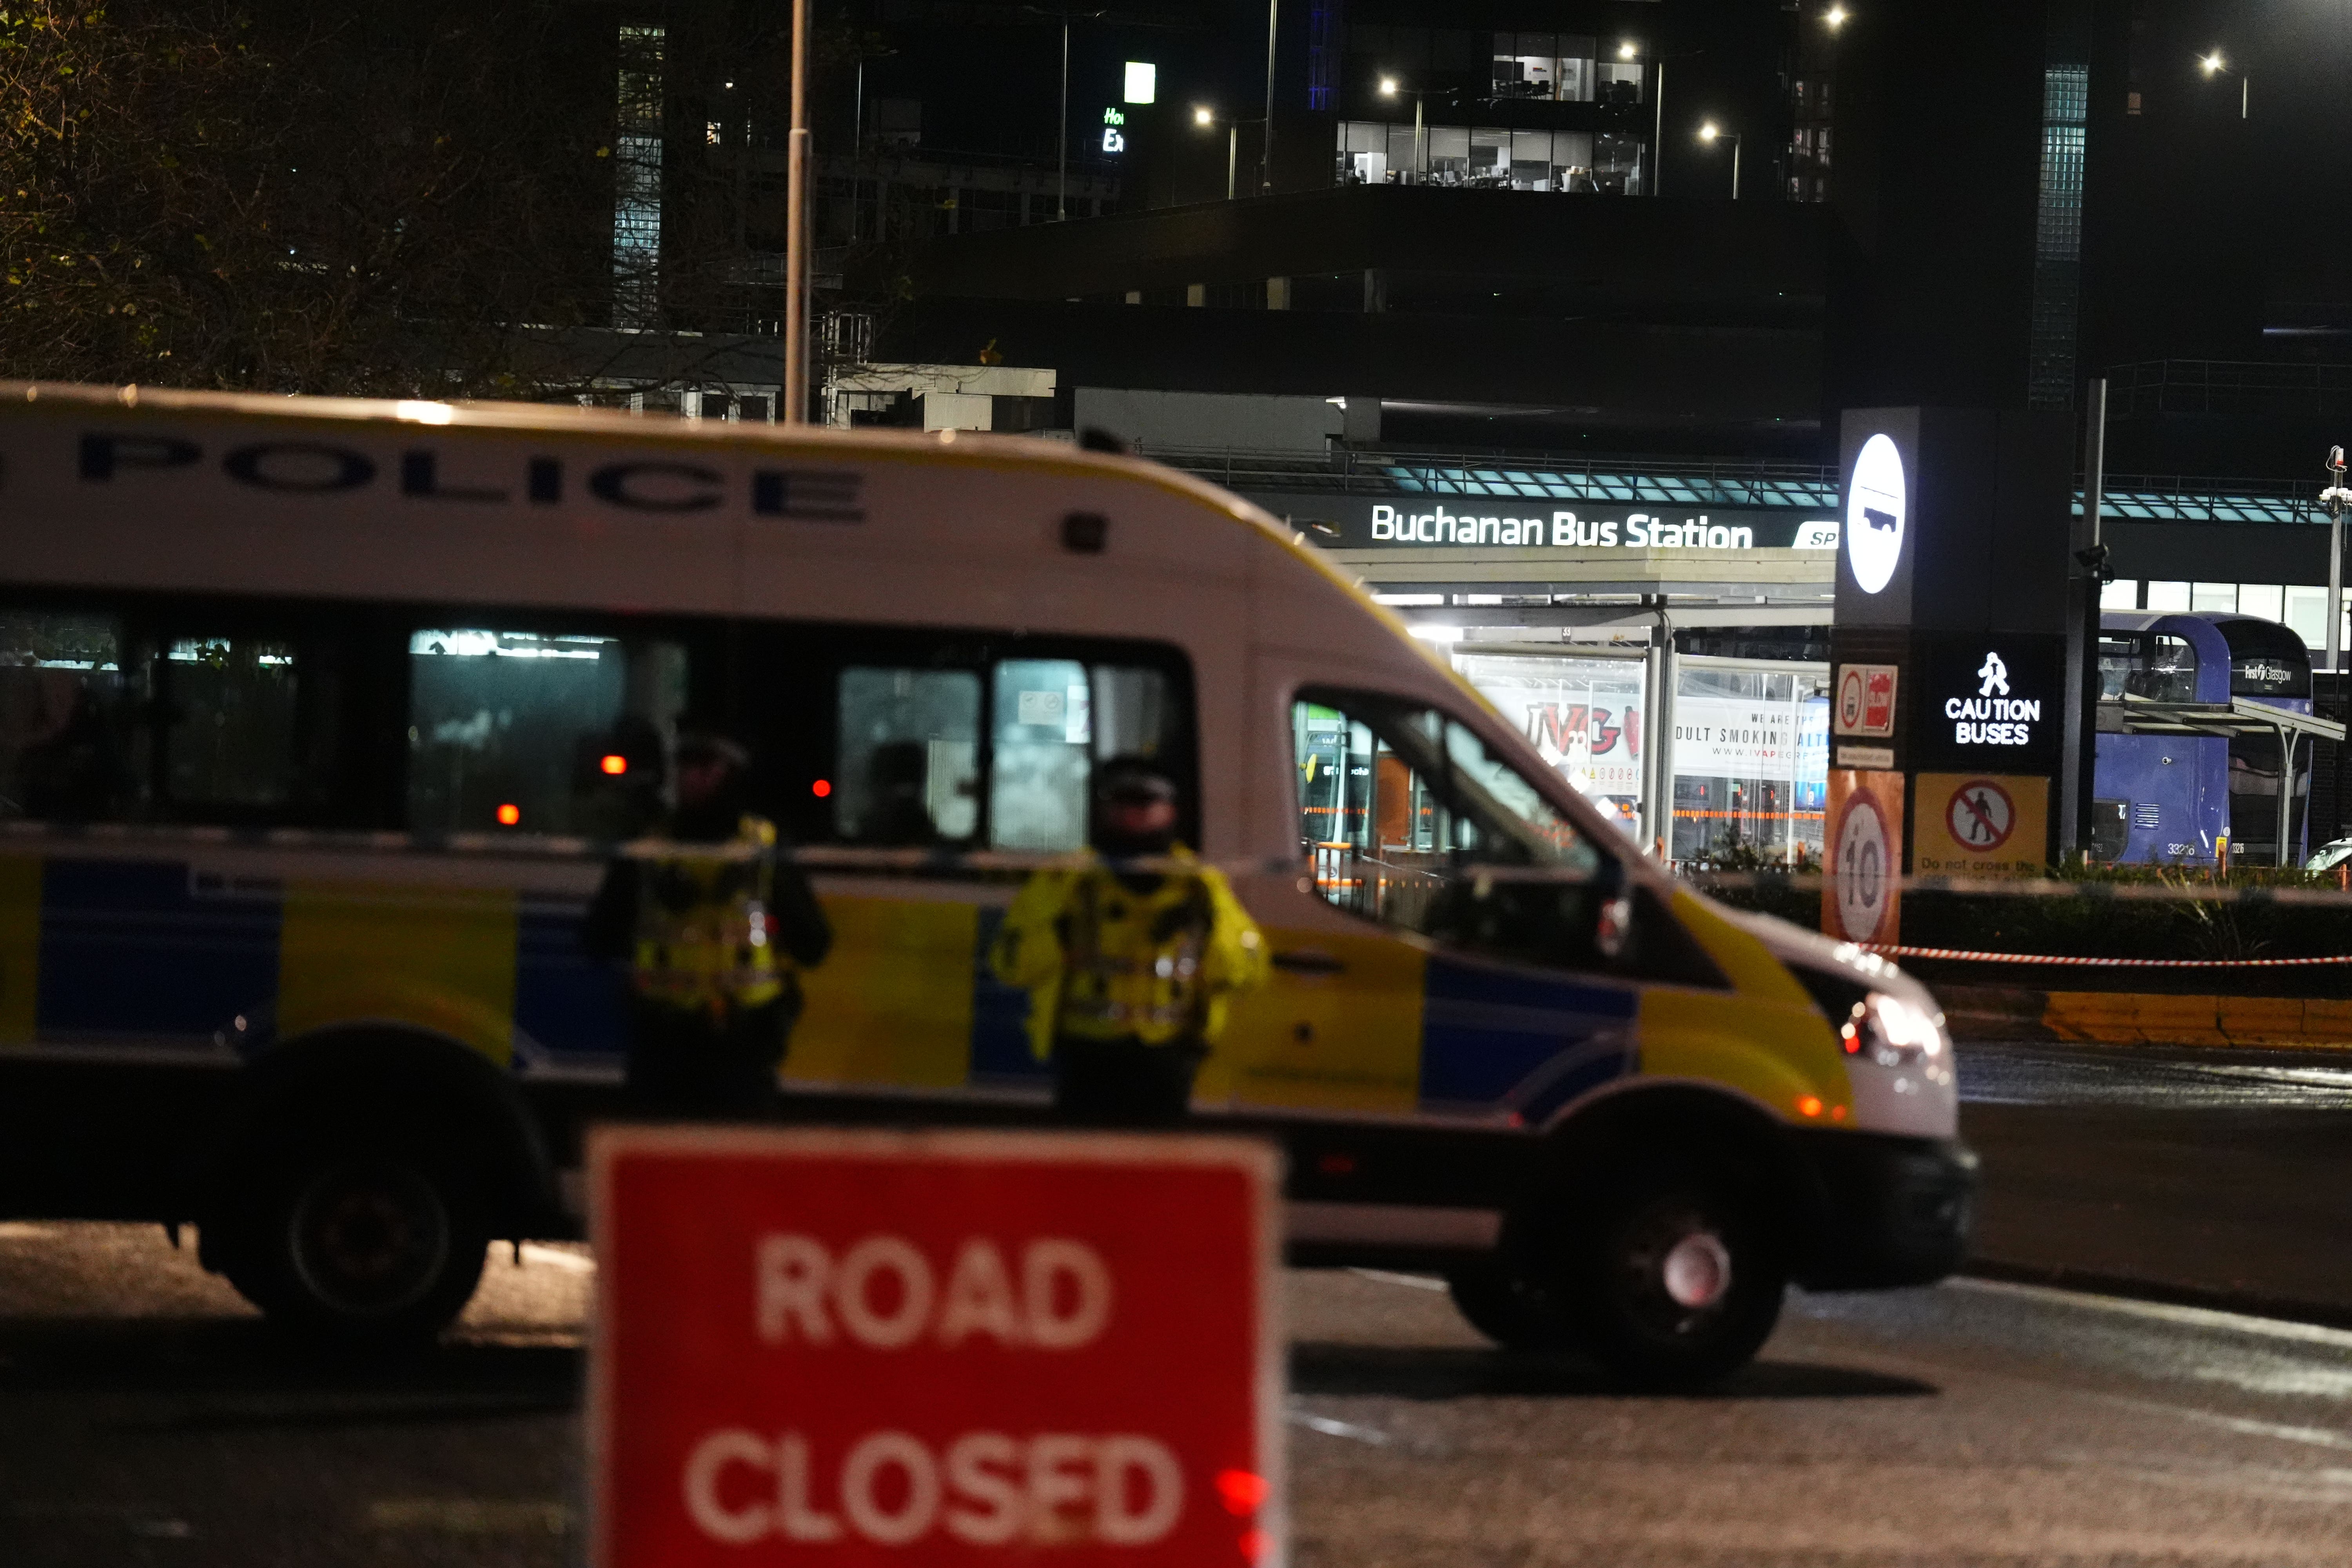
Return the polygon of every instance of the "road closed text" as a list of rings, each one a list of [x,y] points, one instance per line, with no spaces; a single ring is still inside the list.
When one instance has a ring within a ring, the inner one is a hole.
[[[772,1540],[805,1544],[858,1541],[898,1548],[940,1535],[970,1544],[1147,1546],[1166,1538],[1183,1516],[1186,1489],[1183,1468],[1170,1445],[1149,1435],[971,1431],[935,1443],[904,1430],[877,1430],[834,1447],[799,1429],[762,1432],[736,1424],[708,1431],[685,1456],[681,1497],[697,1529],[716,1542],[742,1545]],[[753,1248],[753,1341],[781,1352],[830,1355],[992,1346],[1049,1356],[1097,1343],[1110,1325],[1115,1303],[1111,1270],[1095,1247],[1070,1237],[1037,1237],[1015,1244],[971,1236],[936,1257],[903,1236],[874,1233],[839,1247],[803,1233],[762,1234]]]
[[[859,1539],[885,1547],[908,1547],[939,1534],[973,1546],[1034,1545],[1147,1547],[1170,1535],[1183,1515],[1186,1488],[1181,1465],[1167,1444],[1142,1435],[965,1433],[937,1447],[904,1431],[874,1432],[829,1455],[797,1431],[770,1436],[738,1427],[709,1432],[689,1453],[683,1476],[685,1507],[698,1528],[713,1541],[735,1546],[775,1540],[810,1545]]]

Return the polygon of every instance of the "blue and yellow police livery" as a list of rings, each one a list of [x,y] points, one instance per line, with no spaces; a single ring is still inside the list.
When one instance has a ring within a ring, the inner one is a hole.
[[[685,728],[727,735],[752,757],[757,811],[812,879],[833,931],[782,1066],[789,1117],[1022,1123],[1048,1114],[1032,995],[990,959],[1022,887],[1089,842],[1092,776],[1113,759],[1140,760],[1175,784],[1187,849],[1223,875],[1263,943],[1228,995],[1192,1102],[1195,1124],[1267,1134],[1286,1146],[1292,1256],[1438,1270],[1475,1324],[1509,1343],[1580,1343],[1638,1379],[1689,1383],[1738,1365],[1770,1330],[1785,1282],[1863,1289],[1937,1278],[1963,1246],[1972,1163],[1957,1141],[1950,1047],[1928,995],[1883,962],[1706,902],[1642,858],[1429,650],[1272,521],[1223,493],[1140,463],[1024,441],[658,423],[583,411],[242,398],[0,386],[0,1193],[9,1212],[195,1221],[205,1260],[275,1316],[347,1339],[430,1333],[464,1305],[490,1238],[577,1233],[568,1181],[588,1119],[625,1113],[625,977],[583,951],[581,918],[612,856],[656,854],[673,746]]]

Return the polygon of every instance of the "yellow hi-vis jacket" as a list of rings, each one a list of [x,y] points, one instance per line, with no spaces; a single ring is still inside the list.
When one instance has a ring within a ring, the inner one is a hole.
[[[1223,1029],[1231,996],[1264,983],[1268,968],[1263,937],[1220,873],[1179,847],[1166,858],[1181,864],[1147,894],[1134,893],[1101,858],[1090,853],[1068,867],[1038,870],[1017,895],[991,952],[992,969],[1001,981],[1030,990],[1029,1036],[1034,1055],[1046,1060],[1057,1036],[1106,1039],[1131,1037],[1147,1045],[1213,1044]]]
[[[669,1007],[718,1014],[772,1003],[783,993],[789,961],[776,952],[770,912],[772,907],[776,828],[764,818],[745,815],[735,839],[699,853],[676,852],[645,859],[640,870],[631,984],[639,996]]]

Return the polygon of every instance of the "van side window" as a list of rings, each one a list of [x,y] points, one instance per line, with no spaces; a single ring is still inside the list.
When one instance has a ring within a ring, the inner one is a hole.
[[[37,820],[117,820],[126,814],[137,794],[128,730],[131,709],[123,662],[121,628],[114,618],[93,613],[0,612],[0,818]]]
[[[1509,763],[1465,727],[1431,710],[1368,696],[1297,702],[1292,721],[1301,816],[1301,843],[1319,896],[1353,914],[1488,955],[1557,967],[1590,968],[1601,852]]]
[[[1072,659],[1006,659],[994,665],[992,686],[992,762],[990,784],[990,847],[1051,854],[1076,849],[1088,842],[1090,775],[1096,763],[1128,755],[1169,761],[1181,736],[1166,674],[1150,667],[1086,663]]]
[[[181,807],[261,808],[285,805],[291,800],[303,772],[299,684],[310,677],[293,644],[262,637],[199,636],[168,637],[154,668],[163,798]]]
[[[687,655],[677,643],[593,635],[450,628],[416,630],[410,637],[408,824],[413,832],[443,833],[509,830],[620,839],[649,830],[661,810],[668,747],[687,696]]]
[[[835,834],[845,842],[881,846],[923,846],[966,843],[976,832],[979,814],[978,779],[982,692],[980,677],[970,671],[847,666],[839,674],[837,778],[832,783]]]

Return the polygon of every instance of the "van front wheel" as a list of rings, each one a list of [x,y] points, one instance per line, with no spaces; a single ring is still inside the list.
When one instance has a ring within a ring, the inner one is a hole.
[[[1638,1388],[1688,1388],[1715,1383],[1751,1361],[1777,1324],[1787,1282],[1787,1266],[1770,1212],[1758,1200],[1756,1184],[1706,1165],[1666,1161],[1629,1171],[1606,1184],[1568,1236],[1561,1279],[1563,1302],[1580,1344],[1618,1379]]]

